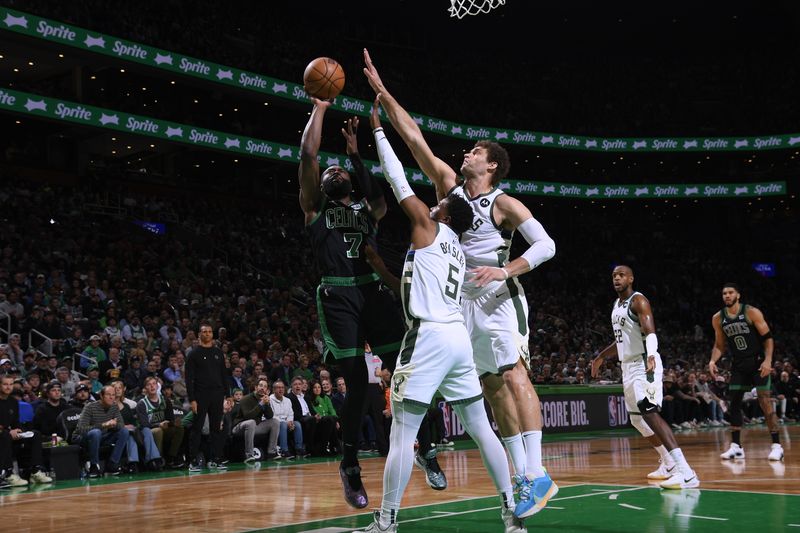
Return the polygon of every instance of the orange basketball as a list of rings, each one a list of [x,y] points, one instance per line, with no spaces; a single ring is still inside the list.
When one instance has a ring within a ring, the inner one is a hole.
[[[340,93],[344,86],[345,80],[345,75],[341,66],[336,60],[326,57],[318,57],[310,62],[306,68],[303,76],[304,86],[308,94],[317,98],[325,100],[334,98]]]

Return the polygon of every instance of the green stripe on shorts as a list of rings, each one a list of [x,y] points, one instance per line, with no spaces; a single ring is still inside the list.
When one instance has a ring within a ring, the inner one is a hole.
[[[528,333],[527,326],[527,320],[526,320],[524,307],[521,299],[519,296],[519,289],[518,282],[516,282],[514,278],[509,278],[506,282],[516,313],[519,334],[524,336]]]
[[[407,330],[403,338],[401,351],[399,357],[399,365],[405,365],[409,363],[413,353],[417,339],[420,325],[419,319],[414,319],[412,327]]]

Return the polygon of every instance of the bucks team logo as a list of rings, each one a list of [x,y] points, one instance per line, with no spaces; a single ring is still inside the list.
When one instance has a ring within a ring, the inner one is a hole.
[[[489,206],[490,202],[488,199],[484,198],[480,200],[480,206],[485,208]]]

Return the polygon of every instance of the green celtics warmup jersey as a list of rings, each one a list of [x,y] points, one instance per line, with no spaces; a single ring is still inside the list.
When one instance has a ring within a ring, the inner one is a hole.
[[[759,335],[755,327],[748,319],[746,313],[747,305],[742,303],[738,314],[734,315],[729,315],[726,308],[721,309],[721,327],[726,337],[728,345],[734,364],[747,360],[753,360],[762,356],[763,352],[761,340]]]
[[[368,244],[376,245],[374,241],[377,230],[374,220],[368,212],[364,200],[348,205],[325,198],[317,216],[307,227],[309,232],[314,253],[318,261],[322,276],[351,277],[374,273],[372,267],[367,263],[364,248]]]

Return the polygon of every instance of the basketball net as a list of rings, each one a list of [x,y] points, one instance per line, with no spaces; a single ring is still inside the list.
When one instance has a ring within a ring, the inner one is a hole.
[[[447,10],[450,12],[450,16],[460,19],[468,15],[476,15],[489,12],[493,9],[501,5],[505,5],[506,0],[451,0],[451,7]]]

